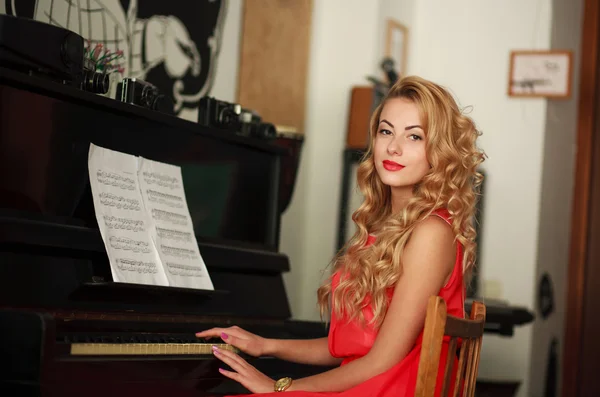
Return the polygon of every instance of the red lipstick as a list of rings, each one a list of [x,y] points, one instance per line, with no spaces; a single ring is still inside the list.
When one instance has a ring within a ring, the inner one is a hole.
[[[403,169],[405,167],[404,166],[395,162],[389,160],[385,160],[384,162],[383,160],[383,166],[386,170],[391,171],[398,171]]]

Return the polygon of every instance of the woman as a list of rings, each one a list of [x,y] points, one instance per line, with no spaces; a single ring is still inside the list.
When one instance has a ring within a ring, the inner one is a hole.
[[[198,337],[220,337],[226,342],[253,356],[268,355],[290,361],[315,365],[341,365],[331,370],[302,379],[283,379],[276,383],[232,352],[215,349],[215,356],[230,366],[233,371],[220,370],[224,375],[240,383],[254,393],[271,393],[278,387],[297,397],[322,396],[412,396],[414,392],[428,297],[437,294],[446,300],[449,315],[464,316],[465,281],[475,261],[475,231],[472,223],[481,175],[476,171],[485,156],[476,146],[478,132],[472,120],[463,114],[450,94],[440,86],[417,77],[405,77],[394,85],[371,119],[369,148],[358,169],[358,184],[366,199],[352,217],[358,229],[346,247],[333,262],[332,276],[317,290],[321,313],[331,312],[329,338],[310,340],[281,340],[265,339],[238,328],[214,329],[198,333]],[[441,380],[448,345],[443,348],[439,376]]]

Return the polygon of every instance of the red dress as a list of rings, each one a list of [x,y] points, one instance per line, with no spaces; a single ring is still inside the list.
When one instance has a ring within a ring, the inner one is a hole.
[[[263,397],[334,397],[392,397],[414,396],[423,334],[421,330],[414,346],[406,357],[392,368],[354,387],[342,392],[320,392],[290,391],[283,393],[269,393],[255,395]],[[328,338],[330,354],[335,357],[343,358],[342,366],[367,354],[377,337],[377,330],[370,326],[362,326],[356,322],[341,321],[332,314]],[[464,317],[464,298],[465,292],[462,269],[463,249],[458,243],[455,263],[453,271],[446,285],[440,290],[439,295],[446,301],[448,313],[455,316]],[[438,388],[436,395],[440,393],[448,348],[448,341],[444,342],[438,375]],[[439,210],[434,213],[450,223],[451,222],[448,212]],[[366,308],[363,313],[367,322],[373,315],[371,308]],[[332,278],[332,290],[339,284],[339,272]],[[369,236],[367,244],[371,244],[375,241],[375,237]],[[389,292],[390,299],[393,292],[391,288]]]

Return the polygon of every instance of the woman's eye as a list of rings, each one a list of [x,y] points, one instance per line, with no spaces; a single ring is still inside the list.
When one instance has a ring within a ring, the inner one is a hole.
[[[423,139],[418,135],[414,134],[412,134],[408,137],[412,140],[415,141]]]
[[[382,129],[378,132],[382,134],[387,135],[391,134],[391,131],[390,131],[386,129]]]

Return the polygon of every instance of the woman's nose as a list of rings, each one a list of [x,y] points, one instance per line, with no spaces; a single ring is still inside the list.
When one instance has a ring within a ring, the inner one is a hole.
[[[393,155],[400,155],[402,154],[402,150],[401,145],[398,141],[396,137],[394,137],[390,142],[387,149],[388,149],[388,154]]]

